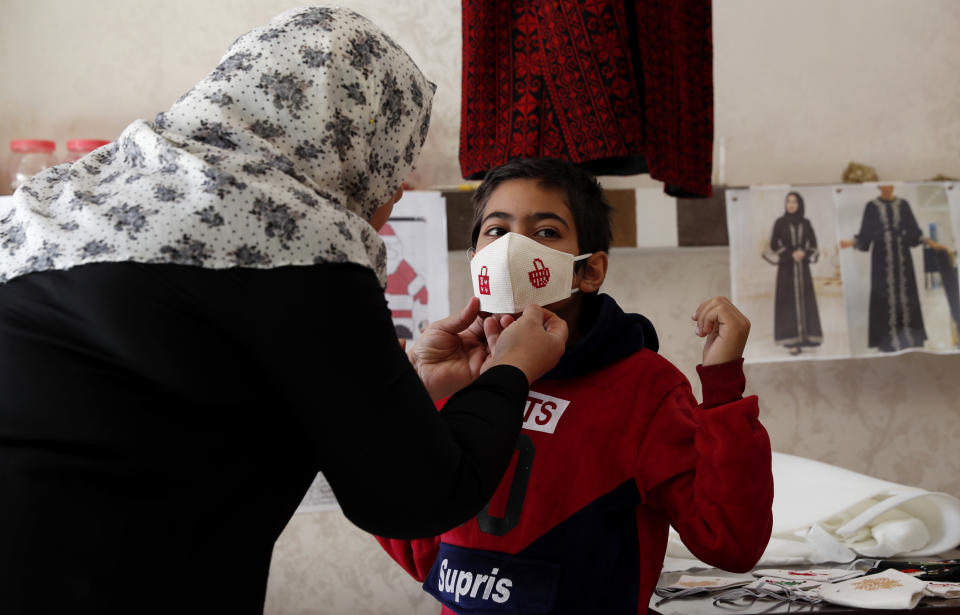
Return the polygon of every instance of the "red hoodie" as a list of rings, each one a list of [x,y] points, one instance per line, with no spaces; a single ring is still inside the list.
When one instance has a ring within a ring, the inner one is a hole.
[[[581,367],[639,340],[641,348],[600,368],[583,374],[569,359],[545,378],[532,384],[516,455],[489,505],[475,518],[439,537],[414,540],[378,539],[387,552],[445,606],[443,613],[598,613],[609,614],[644,613],[662,567],[669,526],[673,525],[691,551],[705,562],[730,571],[749,571],[760,557],[771,535],[773,491],[770,442],[759,420],[757,397],[741,398],[745,382],[741,361],[698,369],[706,400],[698,405],[686,380],[674,366],[649,348],[657,346],[652,329],[648,329],[646,347],[638,330],[637,315],[625,315],[609,297],[601,295],[600,316],[590,333],[572,355],[579,355]]]

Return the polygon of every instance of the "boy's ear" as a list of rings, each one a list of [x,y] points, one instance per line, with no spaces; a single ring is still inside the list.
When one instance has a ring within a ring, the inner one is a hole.
[[[604,281],[608,266],[608,254],[602,250],[594,253],[584,261],[580,273],[579,290],[584,293],[592,293],[598,291]]]

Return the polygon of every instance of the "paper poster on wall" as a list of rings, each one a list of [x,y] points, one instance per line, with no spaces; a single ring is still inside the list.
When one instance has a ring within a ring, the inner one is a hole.
[[[957,271],[957,240],[960,236],[960,184],[937,182],[903,183],[883,182],[837,186],[765,187],[727,191],[728,228],[730,237],[732,298],[754,324],[744,357],[749,361],[880,356],[916,351],[951,353],[960,351],[960,292]],[[764,271],[761,260],[776,268],[774,273]]]
[[[389,220],[380,232],[386,246],[388,275],[386,293],[398,338],[414,340],[429,323],[449,315],[446,221],[446,202],[441,192],[410,191],[397,203]]]
[[[387,250],[387,286],[385,292],[398,338],[415,340],[426,325],[449,315],[449,288],[446,228],[446,202],[441,192],[408,191],[395,206],[388,222],[380,232]],[[297,510],[300,513],[339,509],[336,499],[330,486],[322,474],[318,474]]]
[[[845,316],[843,280],[839,266],[833,193],[830,186],[807,186],[802,188],[770,187],[726,191],[726,199],[730,245],[732,300],[752,322],[750,339],[744,354],[746,361],[769,361],[844,357],[849,355],[849,338]]]
[[[945,183],[887,183],[875,183],[834,187],[841,252],[840,261],[846,290],[848,326],[850,330],[850,353],[854,356],[871,356],[918,350],[937,352],[956,352],[958,345],[957,333],[956,232]]]

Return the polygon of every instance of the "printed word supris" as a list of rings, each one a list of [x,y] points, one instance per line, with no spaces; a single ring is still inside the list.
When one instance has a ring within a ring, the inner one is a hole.
[[[464,570],[448,569],[448,559],[443,559],[440,566],[438,588],[440,592],[453,594],[455,603],[459,603],[461,597],[477,598],[482,587],[481,600],[492,600],[496,603],[501,604],[507,602],[510,598],[510,589],[513,585],[512,579],[504,577],[497,580],[498,568],[493,568],[489,574],[476,573]]]

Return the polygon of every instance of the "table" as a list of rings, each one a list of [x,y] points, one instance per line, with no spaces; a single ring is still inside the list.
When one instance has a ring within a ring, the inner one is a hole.
[[[859,609],[823,602],[818,604],[781,602],[768,599],[759,599],[751,603],[746,600],[715,607],[713,603],[716,594],[671,599],[657,606],[662,599],[654,593],[649,604],[649,615],[745,615],[797,613],[823,615],[902,615],[922,613],[928,615],[960,615],[960,598],[947,600],[934,598],[923,598],[913,610],[887,610]],[[752,580],[756,578],[751,573],[738,574],[713,569],[695,571],[662,573],[658,586],[676,582],[682,575],[703,576],[719,576],[739,578]],[[820,564],[813,566],[783,566],[765,565],[760,567],[767,568],[787,567],[798,570],[816,568],[843,567],[833,564]],[[923,559],[937,560],[958,558],[959,551],[952,551],[942,555]]]

